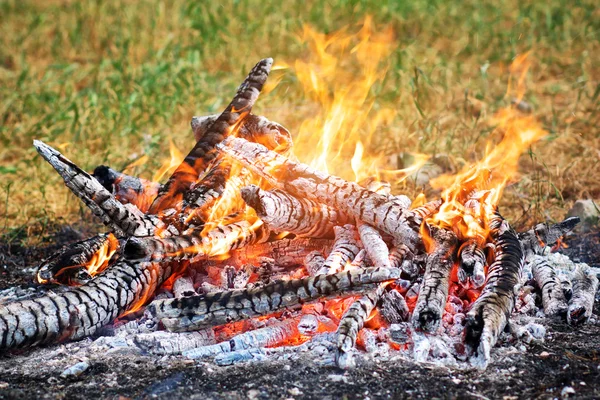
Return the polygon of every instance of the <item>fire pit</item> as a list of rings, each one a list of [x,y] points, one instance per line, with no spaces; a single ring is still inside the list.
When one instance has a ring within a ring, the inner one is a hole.
[[[236,383],[245,387],[237,396],[258,397],[262,375],[281,367],[281,374],[314,376],[341,395],[348,392],[337,388],[367,379],[360,368],[385,364],[392,368],[375,368],[375,378],[390,379],[396,374],[422,373],[428,377],[444,377],[439,385],[460,385],[462,380],[482,376],[480,383],[495,379],[481,374],[492,362],[510,371],[515,360],[534,365],[526,347],[543,349],[549,328],[557,330],[596,321],[592,313],[598,285],[597,269],[562,253],[564,242],[580,220],[572,217],[555,224],[542,223],[521,232],[515,232],[497,208],[504,188],[515,175],[521,153],[546,134],[533,117],[519,111],[520,101],[495,116],[504,138],[479,162],[453,175],[436,178],[431,184],[441,189],[441,197],[428,201],[395,193],[382,174],[370,174],[372,168],[361,168],[363,147],[358,141],[351,165],[356,179],[344,179],[329,173],[323,165],[303,163],[285,126],[251,112],[273,66],[272,58],[258,61],[221,114],[194,118],[191,123],[196,144],[164,184],[135,177],[102,165],[89,174],[51,146],[35,140],[36,151],[60,174],[68,188],[111,230],[65,246],[44,260],[35,274],[40,287],[14,287],[0,291],[0,352],[18,358],[23,348],[62,343],[25,353],[20,371],[31,371],[41,357],[49,362],[44,368],[60,368],[63,380],[76,383],[79,376],[96,372],[106,375],[102,385],[110,389],[124,384],[121,376],[109,377],[111,368],[130,368],[141,384],[150,380],[154,370],[136,366],[151,363],[162,378],[144,389],[145,396],[164,396],[190,377],[189,368],[196,365],[196,385],[229,385],[229,374],[237,374]],[[314,392],[303,379],[282,390],[292,396]],[[408,385],[398,385],[394,390],[376,388],[376,396],[410,392]],[[415,388],[415,395],[430,396],[437,385],[433,384],[424,393]],[[538,357],[552,357],[551,351],[541,350]],[[472,394],[468,388],[460,388],[459,395]],[[282,396],[281,388],[266,394]],[[60,385],[54,376],[49,384]],[[582,334],[565,330],[564,335]]]

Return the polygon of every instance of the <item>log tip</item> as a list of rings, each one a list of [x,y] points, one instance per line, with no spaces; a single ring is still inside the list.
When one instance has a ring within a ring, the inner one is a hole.
[[[52,156],[56,156],[61,154],[60,153],[50,146],[39,140],[34,140],[33,142],[33,146],[35,147],[39,154],[47,160]]]

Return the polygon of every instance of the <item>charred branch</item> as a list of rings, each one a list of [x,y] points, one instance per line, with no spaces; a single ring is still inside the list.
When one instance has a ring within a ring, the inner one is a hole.
[[[178,167],[169,179],[150,208],[150,212],[155,214],[162,210],[169,209],[183,199],[184,193],[188,191],[191,184],[195,182],[208,165],[216,156],[215,146],[231,133],[245,118],[251,111],[266,81],[273,62],[271,57],[260,61],[251,71],[239,88],[235,96],[226,108],[204,133],[194,147],[185,158],[183,163]]]
[[[280,281],[258,288],[231,291],[177,299],[159,300],[151,304],[148,309],[157,317],[162,320],[169,319],[182,319],[188,322],[179,325],[191,329],[219,325],[238,320],[269,314],[284,309],[315,300],[335,296],[348,296],[372,288],[373,284],[395,279],[399,276],[399,270],[369,268],[362,270],[353,270],[330,275],[322,275],[286,281]]]
[[[40,141],[35,140],[34,145],[40,155],[53,166],[63,179],[67,187],[89,207],[94,214],[101,219],[103,223],[120,235],[135,236],[152,236],[157,228],[162,227],[162,223],[156,219],[144,214],[133,205],[120,203],[116,198],[93,177],[78,167],[56,150]]]

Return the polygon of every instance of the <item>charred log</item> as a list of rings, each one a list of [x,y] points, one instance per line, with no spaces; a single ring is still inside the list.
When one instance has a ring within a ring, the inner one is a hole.
[[[358,239],[358,234],[355,227],[352,225],[348,224],[343,226],[337,226],[334,228],[335,236],[335,241],[332,249],[325,261],[321,269],[317,270],[317,274],[329,274],[341,271],[345,266],[353,261],[362,248],[362,245]]]
[[[275,232],[289,232],[301,237],[333,237],[334,226],[346,224],[350,220],[346,216],[322,204],[310,200],[297,198],[279,190],[265,191],[254,185],[250,185],[242,189],[241,194],[245,202],[256,211],[258,216]]]
[[[113,169],[107,166],[102,165],[95,168],[92,176],[98,180],[102,186],[106,188],[109,192],[113,194],[118,201],[124,204],[131,204],[135,206],[142,212],[146,212],[162,187],[160,183],[149,181],[145,179],[124,174]]]
[[[119,247],[119,243],[115,236],[111,234],[100,234],[89,239],[65,246],[56,252],[42,263],[37,273],[37,280],[41,283],[52,283],[71,284],[75,274],[81,269],[85,269],[88,264],[91,272],[95,274],[101,272],[104,267],[108,265],[108,262],[111,256]]]
[[[235,96],[223,112],[209,127],[185,158],[183,163],[178,167],[169,179],[150,208],[150,212],[155,214],[162,210],[169,209],[183,199],[183,195],[198,178],[208,165],[216,156],[215,146],[231,133],[245,118],[251,111],[266,81],[273,62],[270,57],[259,62],[251,71],[239,88]]]
[[[191,329],[219,325],[247,318],[264,315],[311,301],[336,295],[347,296],[372,288],[373,284],[395,279],[399,276],[398,270],[369,268],[362,270],[353,270],[330,275],[322,275],[286,281],[278,281],[260,288],[237,290],[184,298],[154,301],[148,308],[152,314],[162,320],[169,319],[183,319],[188,322],[178,325]]]
[[[421,330],[428,332],[435,332],[438,328],[440,324],[448,295],[450,274],[455,258],[455,250],[457,239],[454,233],[450,231],[432,226],[430,230],[434,248],[429,250],[426,263],[426,267],[416,306],[413,312],[412,321],[413,326]]]
[[[598,289],[598,277],[587,268],[578,263],[573,272],[572,281],[572,296],[569,305],[567,316],[568,323],[572,325],[578,325],[586,322],[590,317],[592,313],[596,293]]]
[[[301,198],[307,198],[325,204],[342,212],[353,218],[364,222],[380,230],[393,236],[396,241],[413,247],[420,241],[417,232],[418,227],[413,224],[414,214],[410,211],[389,200],[388,196],[383,195],[372,192],[355,183],[346,181],[342,179],[313,169],[307,165],[294,162],[258,144],[249,142],[239,138],[229,137],[217,146],[220,150],[256,173],[266,178],[279,187]]]
[[[486,283],[480,295],[472,305],[467,315],[465,328],[467,345],[473,353],[472,362],[479,367],[485,368],[489,362],[491,349],[495,344],[500,333],[505,327],[515,304],[516,289],[518,286],[524,260],[523,250],[516,234],[499,214],[496,214],[490,222],[491,233],[496,245],[495,261],[489,267]]]
[[[211,258],[209,257],[226,254],[230,251],[268,240],[269,232],[263,224],[259,222],[253,224],[246,220],[241,220],[204,232],[200,230],[196,230],[189,234],[165,238],[151,237],[140,238],[132,237],[126,243],[123,254],[127,258],[134,260],[168,261],[187,260],[196,257]]]
[[[155,290],[171,273],[172,264],[138,263],[122,260],[112,266],[96,278],[81,287],[73,288],[57,294],[51,293],[42,297],[0,305],[0,350],[52,342],[57,342],[69,339],[78,339],[91,335],[99,328],[109,323],[117,317],[142,305],[144,301],[152,296]]]
[[[565,317],[568,307],[567,303],[561,282],[554,268],[550,265],[545,257],[535,255],[530,261],[534,278],[542,293],[542,301],[544,312],[547,316],[554,316],[559,315]]]
[[[479,244],[478,240],[470,239],[465,242],[461,247],[459,253],[460,265],[459,263],[458,276],[459,282],[462,286],[467,287],[480,288],[485,282],[485,273],[484,269],[486,262],[486,255],[483,248]]]
[[[64,180],[66,186],[90,208],[92,212],[117,234],[131,236],[149,236],[154,234],[155,230],[163,225],[160,221],[144,214],[134,206],[129,204],[125,205],[121,203],[93,177],[78,167],[56,150],[40,141],[35,140],[34,144],[39,154],[54,167]]]
[[[526,258],[528,258],[534,255],[541,255],[544,249],[548,246],[553,246],[564,236],[570,233],[581,220],[577,217],[570,217],[559,223],[551,225],[543,223],[538,224],[532,230],[517,234],[523,248]]]
[[[337,349],[335,357],[336,364],[341,368],[347,369],[353,366],[352,356],[350,352],[355,347],[359,331],[363,328],[365,322],[374,310],[382,295],[386,286],[382,284],[372,291],[365,294],[354,302],[342,316],[337,332],[338,337],[337,342]]]

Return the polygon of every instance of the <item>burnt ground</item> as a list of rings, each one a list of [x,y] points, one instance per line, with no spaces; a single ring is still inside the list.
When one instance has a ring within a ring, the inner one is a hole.
[[[379,362],[370,361],[346,372],[331,367],[315,365],[311,360],[287,361],[273,361],[225,367],[219,367],[209,363],[197,363],[177,357],[160,357],[123,353],[91,353],[87,359],[90,368],[78,377],[60,378],[61,371],[79,361],[69,356],[79,351],[80,343],[25,350],[0,356],[0,399],[27,398],[188,398],[211,399],[274,398],[474,398],[559,398],[572,389],[571,398],[600,398],[600,322],[595,322],[574,329],[561,322],[550,322],[545,343],[529,345],[522,352],[511,346],[496,348],[493,353],[493,361],[485,372],[474,370],[461,370],[414,362],[400,358]],[[51,241],[45,248],[25,248],[0,244],[0,287],[31,283],[32,270],[27,268],[56,247]],[[600,259],[600,233],[596,232],[571,239],[567,252],[574,258],[598,266]],[[59,232],[54,242],[63,242],[71,235],[71,239],[79,239],[77,232],[68,229]],[[600,321],[596,304],[596,321]]]

